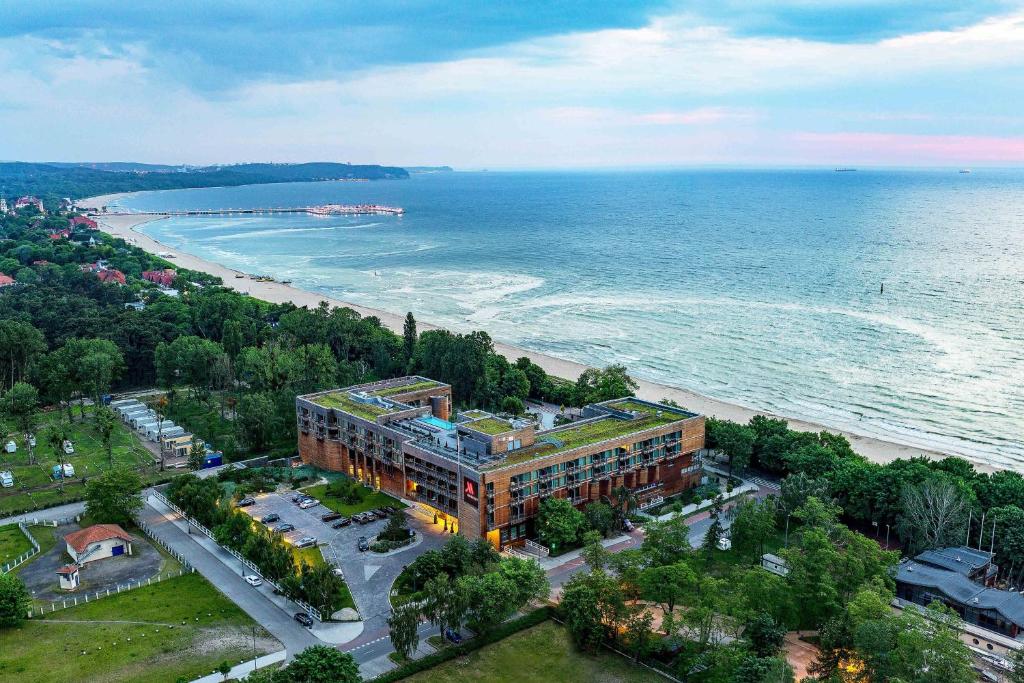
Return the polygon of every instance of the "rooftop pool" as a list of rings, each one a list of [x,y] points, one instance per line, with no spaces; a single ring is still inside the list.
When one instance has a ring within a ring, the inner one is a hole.
[[[432,427],[446,431],[449,431],[455,428],[454,424],[431,415],[421,417],[416,420]]]

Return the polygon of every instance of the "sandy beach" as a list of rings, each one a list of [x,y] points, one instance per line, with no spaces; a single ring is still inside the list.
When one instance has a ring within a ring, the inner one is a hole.
[[[155,220],[161,220],[159,216],[142,214],[95,217],[103,230],[151,253],[168,252],[176,254],[172,261],[179,266],[221,277],[225,285],[258,298],[275,303],[291,302],[298,306],[316,307],[323,300],[334,306],[351,308],[365,316],[375,316],[391,329],[401,334],[405,316],[350,303],[276,282],[256,282],[248,277],[236,278],[242,273],[163,244],[136,230],[139,225]],[[637,378],[639,397],[650,400],[672,399],[688,409],[706,415],[746,423],[755,413],[786,418],[794,429],[810,431],[831,431],[846,435],[856,451],[873,461],[882,463],[896,459],[919,456],[942,458],[945,454],[930,450],[886,441],[766,412],[761,412],[710,398],[682,389]],[[526,356],[553,375],[575,380],[588,366],[495,341],[495,349],[511,360]],[[120,193],[79,200],[77,206],[99,208],[127,195]],[[993,471],[992,465],[971,459],[980,471]],[[416,317],[420,330],[437,329]]]

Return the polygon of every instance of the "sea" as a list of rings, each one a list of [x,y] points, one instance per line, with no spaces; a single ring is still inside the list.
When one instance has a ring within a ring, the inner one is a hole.
[[[297,183],[150,192],[127,196],[119,205],[130,210],[210,209],[367,203],[402,206],[404,215],[314,217],[306,214],[177,217],[145,224],[141,230],[168,245],[239,270],[291,280],[295,286],[464,331],[483,329],[495,339],[589,365],[626,364],[631,374],[726,401],[908,445],[930,448],[1024,471],[1024,171],[978,169],[970,174],[947,170],[697,170],[598,172],[439,172],[393,181]]]

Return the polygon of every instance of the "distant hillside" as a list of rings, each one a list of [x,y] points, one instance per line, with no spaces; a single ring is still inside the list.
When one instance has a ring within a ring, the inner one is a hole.
[[[403,168],[374,165],[356,165],[324,162],[299,164],[245,164],[203,167],[178,167],[120,162],[108,162],[84,164],[6,162],[0,164],[0,196],[8,198],[29,194],[39,196],[49,207],[65,196],[74,199],[116,192],[310,181],[399,179],[408,178],[408,172]]]

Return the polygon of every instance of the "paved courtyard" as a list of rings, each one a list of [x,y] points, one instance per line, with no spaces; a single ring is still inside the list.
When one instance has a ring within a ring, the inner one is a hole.
[[[70,592],[60,590],[56,569],[71,562],[62,537],[80,528],[76,525],[65,525],[54,530],[58,539],[56,545],[21,568],[19,576],[37,600],[50,601],[61,600],[70,595],[77,595],[94,591],[114,588],[145,580],[158,575],[164,558],[140,533],[132,533],[132,554],[92,561],[83,566],[80,572],[81,585],[76,591]]]
[[[392,554],[380,555],[370,552],[360,552],[357,546],[359,537],[366,536],[369,540],[384,529],[387,520],[379,520],[363,525],[353,521],[349,526],[333,530],[329,523],[322,522],[320,517],[332,511],[322,505],[303,510],[291,501],[292,492],[259,494],[254,505],[241,509],[256,519],[271,513],[279,514],[281,520],[272,524],[289,523],[295,525],[295,530],[284,534],[286,541],[293,543],[304,536],[311,536],[318,539],[322,553],[327,561],[342,568],[345,579],[364,624],[364,635],[386,627],[386,620],[391,612],[389,597],[391,586],[404,567],[428,550],[441,547],[450,535],[442,532],[441,527],[434,525],[431,518],[416,508],[405,509],[410,528],[417,532],[419,539],[414,545]]]

